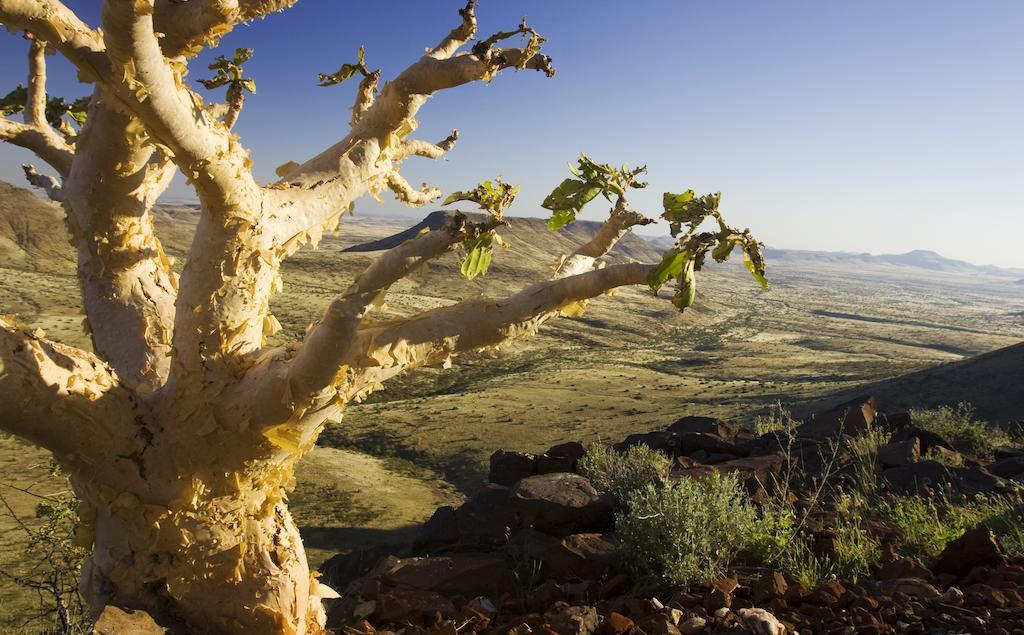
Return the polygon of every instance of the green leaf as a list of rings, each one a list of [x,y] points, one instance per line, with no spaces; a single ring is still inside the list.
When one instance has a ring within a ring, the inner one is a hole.
[[[365,77],[370,74],[365,65],[365,49],[361,45],[357,52],[357,63],[345,63],[335,73],[329,74],[318,73],[319,85],[322,87],[336,85],[344,82],[351,78],[358,73]]]
[[[27,88],[20,84],[0,100],[0,114],[6,115],[19,113],[23,111],[27,100]]]
[[[575,221],[576,212],[569,210],[556,210],[548,220],[547,223],[548,228],[553,231],[560,229]]]
[[[463,242],[466,252],[460,262],[460,272],[469,279],[473,279],[478,275],[484,275],[488,270],[493,258],[493,248],[492,244],[495,234],[492,230],[474,238],[470,238]]]
[[[91,103],[91,97],[87,96],[75,100],[71,103],[67,114],[80,126],[84,125],[88,112],[89,107]]]
[[[233,58],[233,63],[240,66],[252,58],[254,50],[251,48],[237,48],[234,53]]]
[[[718,243],[712,251],[712,257],[717,262],[725,262],[729,257],[736,243],[736,241],[730,238],[720,238]]]
[[[677,247],[665,252],[661,261],[653,271],[649,274],[647,281],[648,285],[656,292],[669,280],[680,275],[685,265],[690,258],[690,253],[686,250],[679,250]]]
[[[501,178],[497,178],[494,182],[488,181],[481,182],[477,187],[469,191],[457,191],[452,193],[443,201],[442,205],[447,205],[457,201],[465,200],[473,202],[499,220],[504,211],[514,200],[518,194],[520,188],[504,182]]]
[[[694,270],[694,260],[687,261],[677,280],[677,289],[672,301],[673,305],[682,311],[693,305],[695,300],[696,288],[696,282]]]
[[[250,78],[246,78],[241,80],[240,84],[242,88],[251,93],[256,94],[256,86],[254,80]]]
[[[713,214],[717,211],[721,196],[721,193],[709,194],[696,198],[694,191],[690,189],[677,195],[667,191],[663,195],[663,204],[664,212],[662,217],[670,222],[691,224],[695,228],[709,215]]]
[[[769,288],[766,276],[766,264],[759,243],[751,239],[743,244],[744,265],[759,284],[764,291]]]

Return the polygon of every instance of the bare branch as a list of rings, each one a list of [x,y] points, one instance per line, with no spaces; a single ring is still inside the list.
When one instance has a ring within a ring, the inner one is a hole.
[[[24,119],[26,124],[40,128],[49,126],[45,114],[47,97],[46,92],[46,78],[45,45],[29,33],[25,33],[25,38],[30,41],[29,58],[29,70],[27,96],[24,114]]]
[[[378,302],[394,283],[406,277],[429,261],[449,251],[466,237],[466,216],[456,212],[440,230],[432,231],[396,246],[384,254],[365,270],[347,290],[332,302],[324,317],[309,333],[293,363],[290,373],[290,383],[293,397],[313,394],[330,386],[352,345],[359,325],[373,303]]]
[[[63,195],[62,188],[58,180],[51,176],[38,173],[33,165],[22,165],[27,180],[31,185],[43,189],[51,200],[59,202],[63,200]]]
[[[425,184],[418,190],[414,188],[396,171],[392,171],[385,176],[385,180],[389,188],[399,200],[411,206],[415,207],[424,205],[440,197],[442,193],[440,189],[428,186]]]
[[[476,35],[477,25],[475,13],[477,5],[477,0],[468,0],[466,6],[458,12],[463,21],[456,27],[435,47],[427,55],[435,59],[446,59],[455,54],[458,50]]]
[[[298,0],[213,0],[185,2],[178,0],[156,0],[154,19],[158,32],[162,33],[161,46],[165,55],[169,57],[185,56],[190,58],[207,46],[216,44],[218,39],[230,32],[236,25],[252,20],[265,17],[271,13],[285,10],[295,4]]]
[[[590,241],[579,247],[561,263],[556,272],[556,277],[564,277],[584,272],[592,268],[596,260],[604,255],[634,226],[651,224],[655,221],[646,217],[639,213],[630,209],[625,196],[619,196],[609,216]]]
[[[48,126],[44,129],[16,122],[0,117],[0,140],[28,149],[45,161],[64,177],[70,170],[74,154],[69,145]]]
[[[654,265],[630,263],[611,266],[536,284],[502,300],[485,300],[462,303],[429,311],[399,322],[361,330],[350,354],[343,361],[347,366],[368,368],[368,377],[375,381],[409,367],[438,362],[453,354],[494,345],[506,340],[533,334],[543,322],[558,314],[560,308],[591,298],[621,286],[643,284]]]
[[[433,159],[441,158],[444,154],[454,148],[458,137],[458,130],[453,130],[451,134],[445,139],[435,144],[420,140],[410,140],[403,143],[396,152],[392,160],[396,162],[401,161],[410,156],[420,156]]]

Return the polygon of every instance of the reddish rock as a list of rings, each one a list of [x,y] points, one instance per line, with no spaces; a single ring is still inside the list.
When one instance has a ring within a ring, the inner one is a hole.
[[[575,472],[579,460],[586,453],[586,449],[580,442],[568,442],[553,446],[536,459],[536,474],[544,474],[566,472]]]
[[[764,574],[752,587],[752,598],[755,603],[760,604],[767,603],[775,599],[783,599],[789,586],[782,574],[777,571],[771,571]]]
[[[984,526],[980,526],[967,532],[959,538],[949,543],[940,555],[933,569],[936,574],[946,573],[956,575],[963,575],[968,573],[976,566],[996,566],[1005,564],[1005,559],[990,529]]]
[[[382,576],[382,580],[389,585],[439,593],[447,596],[460,595],[467,597],[482,595],[497,597],[512,590],[515,586],[512,574],[503,556],[488,554],[454,554],[447,556],[402,559],[395,561]]]
[[[376,623],[410,623],[433,624],[438,621],[438,617],[445,619],[451,619],[455,617],[457,612],[452,602],[440,594],[430,591],[393,589],[378,594],[376,609],[371,616]]]
[[[550,628],[561,635],[590,635],[597,630],[599,623],[599,617],[595,608],[591,606],[570,606],[561,609],[550,618]]]
[[[860,434],[872,428],[877,414],[875,397],[869,396],[863,396],[837,406],[829,410],[815,415],[798,427],[797,432],[798,436],[820,439],[833,438],[841,434],[850,435]]]
[[[518,513],[522,524],[553,535],[564,536],[572,533],[602,531],[610,530],[613,524],[613,509],[611,503],[599,495],[587,479],[573,473],[553,473],[529,477],[521,480],[510,492],[510,499]]]
[[[630,619],[617,612],[611,612],[603,621],[597,631],[598,635],[623,635],[629,632],[635,628],[635,623]]]

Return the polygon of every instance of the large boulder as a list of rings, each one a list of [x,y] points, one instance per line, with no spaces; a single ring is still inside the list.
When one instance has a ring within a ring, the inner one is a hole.
[[[521,524],[557,536],[564,536],[574,533],[610,531],[613,523],[613,507],[610,501],[598,493],[586,478],[572,473],[551,473],[522,479],[510,492],[510,499],[519,516]]]
[[[560,580],[574,579],[591,580],[600,579],[612,568],[621,563],[621,554],[612,535],[594,533],[574,534],[561,538],[554,537],[531,528],[526,528],[517,533],[506,548],[514,558],[543,564],[543,575]]]
[[[835,438],[841,435],[856,435],[861,434],[873,428],[877,414],[877,402],[873,396],[862,396],[846,402],[826,411],[814,415],[797,428],[797,436],[819,439]]]
[[[696,416],[686,416],[676,421],[666,429],[667,431],[681,434],[688,433],[698,433],[715,435],[724,439],[734,439],[739,432],[738,428],[715,418]]]
[[[917,439],[920,445],[920,452],[923,456],[927,454],[934,448],[941,448],[952,451],[954,450],[953,446],[945,439],[936,433],[914,426],[905,426],[896,431],[890,438],[890,442],[899,442]]]
[[[988,466],[987,470],[994,475],[1005,478],[1013,478],[1024,473],[1024,456],[1014,456],[1003,458],[996,461]]]
[[[613,445],[614,450],[621,453],[632,447],[639,445],[644,445],[650,448],[661,452],[671,457],[679,456],[680,433],[669,431],[651,431],[653,432],[629,434],[623,441]]]
[[[993,475],[980,467],[957,467],[947,466],[935,461],[925,460],[911,465],[887,468],[883,473],[885,480],[893,491],[903,494],[915,494],[934,490],[938,487],[950,487],[957,495],[973,495],[1001,490],[1007,487],[1006,481]]]
[[[501,547],[519,526],[516,512],[509,498],[509,488],[493,484],[488,484],[458,508],[444,507],[437,509],[432,517],[420,527],[413,541],[413,552],[418,553],[432,553],[457,550],[464,551],[488,550]]]

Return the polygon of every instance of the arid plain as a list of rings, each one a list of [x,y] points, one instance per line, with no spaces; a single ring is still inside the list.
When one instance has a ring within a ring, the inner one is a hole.
[[[799,413],[869,386],[890,409],[969,401],[988,419],[1006,424],[1024,419],[1021,397],[1011,398],[1024,380],[1024,300],[1024,273],[977,268],[921,253],[892,259],[768,250],[770,292],[762,293],[740,264],[711,265],[698,274],[698,305],[683,315],[645,288],[632,288],[592,301],[583,315],[551,321],[539,335],[496,351],[455,359],[452,367],[415,370],[355,407],[323,434],[320,444],[300,465],[297,488],[289,498],[314,565],[338,551],[401,540],[439,505],[458,500],[482,481],[489,453],[498,448],[538,451],[560,441],[614,438],[659,427],[687,414],[714,415],[745,423],[779,402]],[[0,313],[13,314],[57,340],[87,348],[72,258],[59,210],[25,191],[0,183]],[[500,297],[548,276],[557,259],[585,239],[595,225],[579,222],[560,234],[548,231],[540,219],[514,218],[502,234],[510,246],[498,252],[489,275],[469,281],[458,276],[457,253],[438,260],[417,278],[400,282],[372,319],[383,320],[477,295]],[[298,338],[329,302],[379,251],[373,251],[415,221],[357,217],[345,219],[338,237],[325,237],[316,250],[305,249],[285,265],[284,289],[271,306],[284,328],[277,338]],[[18,515],[31,520],[36,499],[61,487],[49,476],[47,456],[12,438],[0,438],[0,492]],[[156,224],[169,253],[180,261],[197,213],[191,206],[161,206]],[[6,631],[26,621],[33,599],[0,579],[0,626]],[[6,514],[0,514],[0,568],[14,572],[24,566],[22,534]],[[612,257],[652,262],[660,253],[653,243],[629,236]]]

